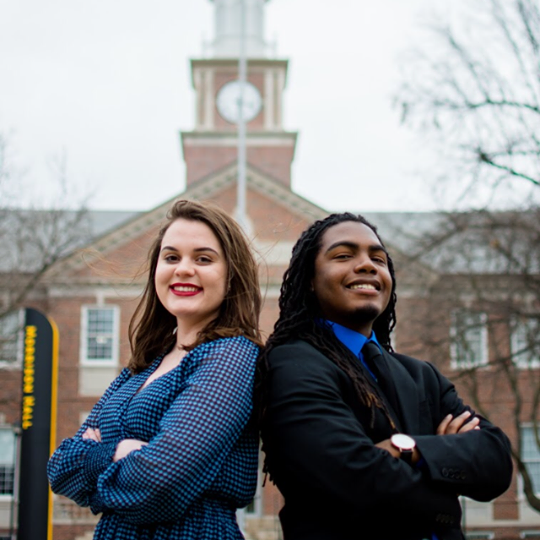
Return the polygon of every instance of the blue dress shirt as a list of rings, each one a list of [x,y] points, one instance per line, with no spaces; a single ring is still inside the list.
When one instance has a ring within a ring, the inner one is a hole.
[[[380,349],[381,347],[377,340],[374,332],[372,332],[369,338],[360,333],[345,327],[337,323],[327,320],[326,322],[332,329],[337,338],[357,357],[358,357],[375,381],[377,381],[376,377],[365,362],[362,352],[362,349],[367,342],[370,341],[374,342]]]
[[[332,329],[337,338],[356,356],[358,357],[375,381],[377,381],[376,377],[365,362],[362,352],[362,349],[367,342],[372,341],[382,350],[380,345],[378,342],[374,332],[372,332],[369,338],[360,333],[328,320],[326,322]],[[431,540],[438,540],[436,535],[434,533]],[[421,468],[422,462],[421,460],[416,466]]]

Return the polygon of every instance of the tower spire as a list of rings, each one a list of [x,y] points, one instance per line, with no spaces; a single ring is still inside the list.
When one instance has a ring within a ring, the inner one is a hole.
[[[215,5],[215,38],[213,44],[213,56],[217,58],[236,58],[240,57],[242,17],[241,2],[244,1],[245,17],[245,55],[250,58],[264,58],[266,54],[266,42],[264,38],[264,4],[269,0],[211,0]]]

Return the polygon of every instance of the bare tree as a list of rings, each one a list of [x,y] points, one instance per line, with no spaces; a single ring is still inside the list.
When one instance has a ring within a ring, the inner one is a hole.
[[[451,20],[440,17],[427,26],[422,48],[410,52],[403,80],[396,99],[402,110],[403,122],[426,136],[437,145],[447,185],[457,195],[452,204],[473,209],[465,212],[452,211],[433,216],[431,225],[415,236],[413,231],[401,231],[413,247],[408,264],[423,264],[436,270],[436,276],[428,284],[423,310],[415,313],[419,343],[410,343],[411,350],[432,359],[441,359],[441,366],[465,390],[477,409],[497,422],[503,419],[512,439],[514,458],[522,478],[525,496],[530,506],[540,513],[539,485],[534,470],[524,458],[524,425],[532,426],[533,438],[540,450],[538,422],[540,398],[540,3],[536,0],[472,0],[463,4],[463,11]],[[483,359],[477,345],[483,339],[488,340],[488,356]]]
[[[57,160],[54,172],[58,186],[57,191],[49,198],[53,201],[50,205],[25,202],[26,206],[21,208],[21,202],[17,196],[18,188],[15,184],[20,182],[20,173],[16,172],[11,155],[7,137],[0,133],[0,352],[0,360],[13,353],[14,334],[17,330],[16,311],[40,291],[42,276],[53,264],[72,250],[88,241],[91,234],[89,218],[85,199],[75,204],[71,200],[66,170],[65,159]]]
[[[413,354],[433,361],[457,384],[479,412],[496,423],[504,425],[512,440],[512,453],[523,482],[524,493],[530,506],[540,513],[539,487],[536,466],[527,461],[523,435],[525,426],[532,426],[533,439],[540,449],[538,421],[540,397],[540,209],[534,208],[527,211],[487,211],[453,212],[424,216],[424,227],[411,228],[407,221],[392,236],[399,246],[408,248],[410,256],[399,265],[400,272],[411,273],[411,269],[423,267],[433,270],[431,278],[422,278],[424,300],[407,313],[409,329],[400,339],[400,347]]]
[[[428,26],[422,49],[411,51],[409,61],[404,63],[406,72],[396,100],[403,110],[403,120],[409,125],[426,133],[440,144],[441,153],[453,166],[450,172],[454,186],[458,178],[464,181],[465,192],[459,194],[471,197],[471,189],[482,187],[490,200],[494,194],[493,189],[511,183],[512,189],[529,187],[536,191],[540,184],[540,6],[537,0],[473,0],[464,7],[466,11],[453,25],[440,18]],[[520,191],[530,195],[531,189]]]

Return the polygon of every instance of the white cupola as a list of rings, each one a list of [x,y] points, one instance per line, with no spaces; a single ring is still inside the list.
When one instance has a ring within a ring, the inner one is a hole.
[[[264,4],[269,0],[211,0],[215,5],[215,38],[212,44],[213,56],[217,58],[236,58],[240,56],[242,20],[242,3],[244,8],[245,26],[245,56],[249,58],[266,58],[266,42],[264,38]]]

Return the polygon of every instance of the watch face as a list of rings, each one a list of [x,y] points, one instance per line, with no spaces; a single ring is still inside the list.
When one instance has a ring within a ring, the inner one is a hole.
[[[242,116],[245,122],[251,121],[259,114],[262,104],[261,96],[257,88],[252,84],[248,82],[242,83],[237,80],[225,84],[218,92],[216,104],[219,114],[227,121],[233,123],[239,122]]]
[[[400,449],[405,451],[409,451],[413,449],[416,445],[414,439],[407,435],[403,434],[394,434],[391,438],[391,443],[396,447]]]

